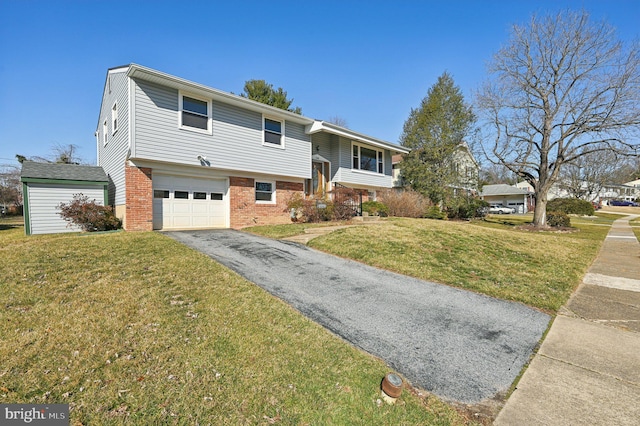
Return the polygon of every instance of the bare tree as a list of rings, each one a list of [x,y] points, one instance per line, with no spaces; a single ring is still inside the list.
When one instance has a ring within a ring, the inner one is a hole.
[[[580,157],[602,151],[611,151],[621,155],[638,155],[640,146],[635,138],[640,134],[640,55],[638,43],[626,45],[617,39],[613,28],[606,23],[590,21],[588,13],[565,11],[553,16],[533,17],[527,26],[514,25],[508,44],[497,52],[489,66],[491,78],[480,91],[477,99],[478,105],[494,138],[487,148],[492,160],[505,166],[530,183],[534,189],[536,199],[534,226],[546,227],[546,208],[548,191],[559,178],[561,168],[566,164],[575,164]]]
[[[58,143],[52,148],[54,160],[53,158],[53,162],[57,163],[72,164],[80,164],[84,161],[77,155],[78,150],[78,146],[74,144],[70,144],[64,145]]]
[[[610,183],[614,183],[615,174],[619,165],[618,158],[614,152],[609,150],[594,152],[579,157],[572,163],[566,164],[560,174],[559,183],[559,187],[564,190],[572,197],[584,199],[588,201],[595,201],[603,187]]]
[[[341,127],[348,128],[348,123],[346,119],[342,117],[338,116],[330,116],[327,121],[330,123],[337,125]]]
[[[13,205],[18,206],[22,205],[23,200],[22,197],[22,185],[20,179],[20,168],[12,165],[0,165],[0,205],[5,206]]]

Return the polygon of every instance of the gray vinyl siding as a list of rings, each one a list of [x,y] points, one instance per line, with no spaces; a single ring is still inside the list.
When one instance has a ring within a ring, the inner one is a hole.
[[[128,78],[125,71],[108,73],[104,89],[98,129],[99,140],[97,141],[98,151],[97,157],[98,165],[103,167],[109,178],[109,205],[125,205],[125,175],[124,168],[129,145],[129,121]],[[112,128],[111,113],[113,105],[117,101],[118,110],[118,131],[113,135]],[[106,119],[107,123],[107,146],[103,142],[103,123]]]
[[[391,154],[389,150],[384,150],[384,175],[383,175],[352,170],[352,141],[348,139],[340,137],[338,145],[339,153],[338,169],[334,180],[346,186],[368,187],[375,188],[392,188],[392,171]],[[372,146],[371,149],[379,149]]]
[[[335,173],[338,168],[337,145],[334,144],[333,140],[336,136],[326,133],[317,133],[312,136],[312,154],[318,154],[330,161],[331,165],[330,178],[332,181]]]
[[[311,173],[310,157],[311,153],[310,137],[305,134],[303,125],[285,122],[285,149],[263,145],[262,122],[262,114],[215,101],[212,104],[212,135],[179,128],[179,91],[144,81],[135,81],[135,132],[133,136],[132,157],[195,166],[201,166],[198,156],[205,156],[213,168],[234,171],[260,173],[299,178],[309,178]]]

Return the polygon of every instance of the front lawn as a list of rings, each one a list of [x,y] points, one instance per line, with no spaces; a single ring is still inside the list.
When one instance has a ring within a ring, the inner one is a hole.
[[[466,418],[433,396],[418,397],[406,391],[397,404],[392,406],[380,402],[379,386],[383,375],[390,370],[384,363],[352,347],[259,288],[206,257],[158,233],[69,234],[25,237],[21,226],[2,224],[0,233],[0,403],[70,403],[72,425],[87,424],[294,424],[298,425],[345,424],[466,424]]]
[[[376,227],[361,226],[344,229],[310,241],[309,245],[318,249],[375,266],[426,280],[438,282],[467,289],[503,299],[518,301],[554,314],[568,299],[595,258],[608,231],[609,226],[577,225],[579,232],[531,232],[518,229],[516,225],[525,223],[525,216],[508,216],[492,217],[489,221],[456,222],[419,219],[388,219]]]

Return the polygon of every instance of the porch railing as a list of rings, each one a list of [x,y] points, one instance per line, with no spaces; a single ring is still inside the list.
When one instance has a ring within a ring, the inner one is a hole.
[[[362,216],[362,192],[358,190],[353,189],[338,183],[334,183],[333,199],[334,203],[339,203],[348,207],[353,210],[356,216]]]

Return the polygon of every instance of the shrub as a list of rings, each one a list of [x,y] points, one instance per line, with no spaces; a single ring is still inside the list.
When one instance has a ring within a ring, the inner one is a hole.
[[[591,216],[594,215],[594,209],[593,204],[587,201],[575,198],[556,198],[547,202],[546,211],[549,212],[563,212],[566,214],[587,215]]]
[[[447,214],[440,209],[437,205],[432,205],[434,206],[429,207],[423,217],[430,219],[435,219],[442,220],[447,218]]]
[[[120,220],[115,215],[111,207],[97,204],[95,200],[90,201],[88,196],[80,194],[74,194],[72,202],[66,203],[61,203],[58,208],[60,209],[60,216],[66,221],[79,227],[84,231],[103,231],[119,229],[122,225]]]
[[[388,207],[388,216],[417,218],[424,217],[430,204],[426,198],[417,192],[409,189],[400,191],[391,189],[382,191],[378,194],[382,203]]]
[[[489,204],[487,202],[476,197],[468,196],[457,196],[447,201],[447,206],[445,210],[449,219],[470,219],[476,217],[482,217],[482,216]]]
[[[300,194],[296,192],[287,203],[287,208],[292,210],[291,220],[295,222],[314,223],[332,220],[350,220],[356,213],[351,199],[343,199],[334,201],[322,198],[306,199]]]
[[[368,201],[362,203],[362,208],[363,212],[369,213],[371,215],[376,216],[380,216],[384,217],[388,216],[389,209],[384,203],[377,201]]]
[[[565,213],[560,211],[552,211],[547,213],[547,225],[554,227],[570,227],[571,225],[569,216]]]

